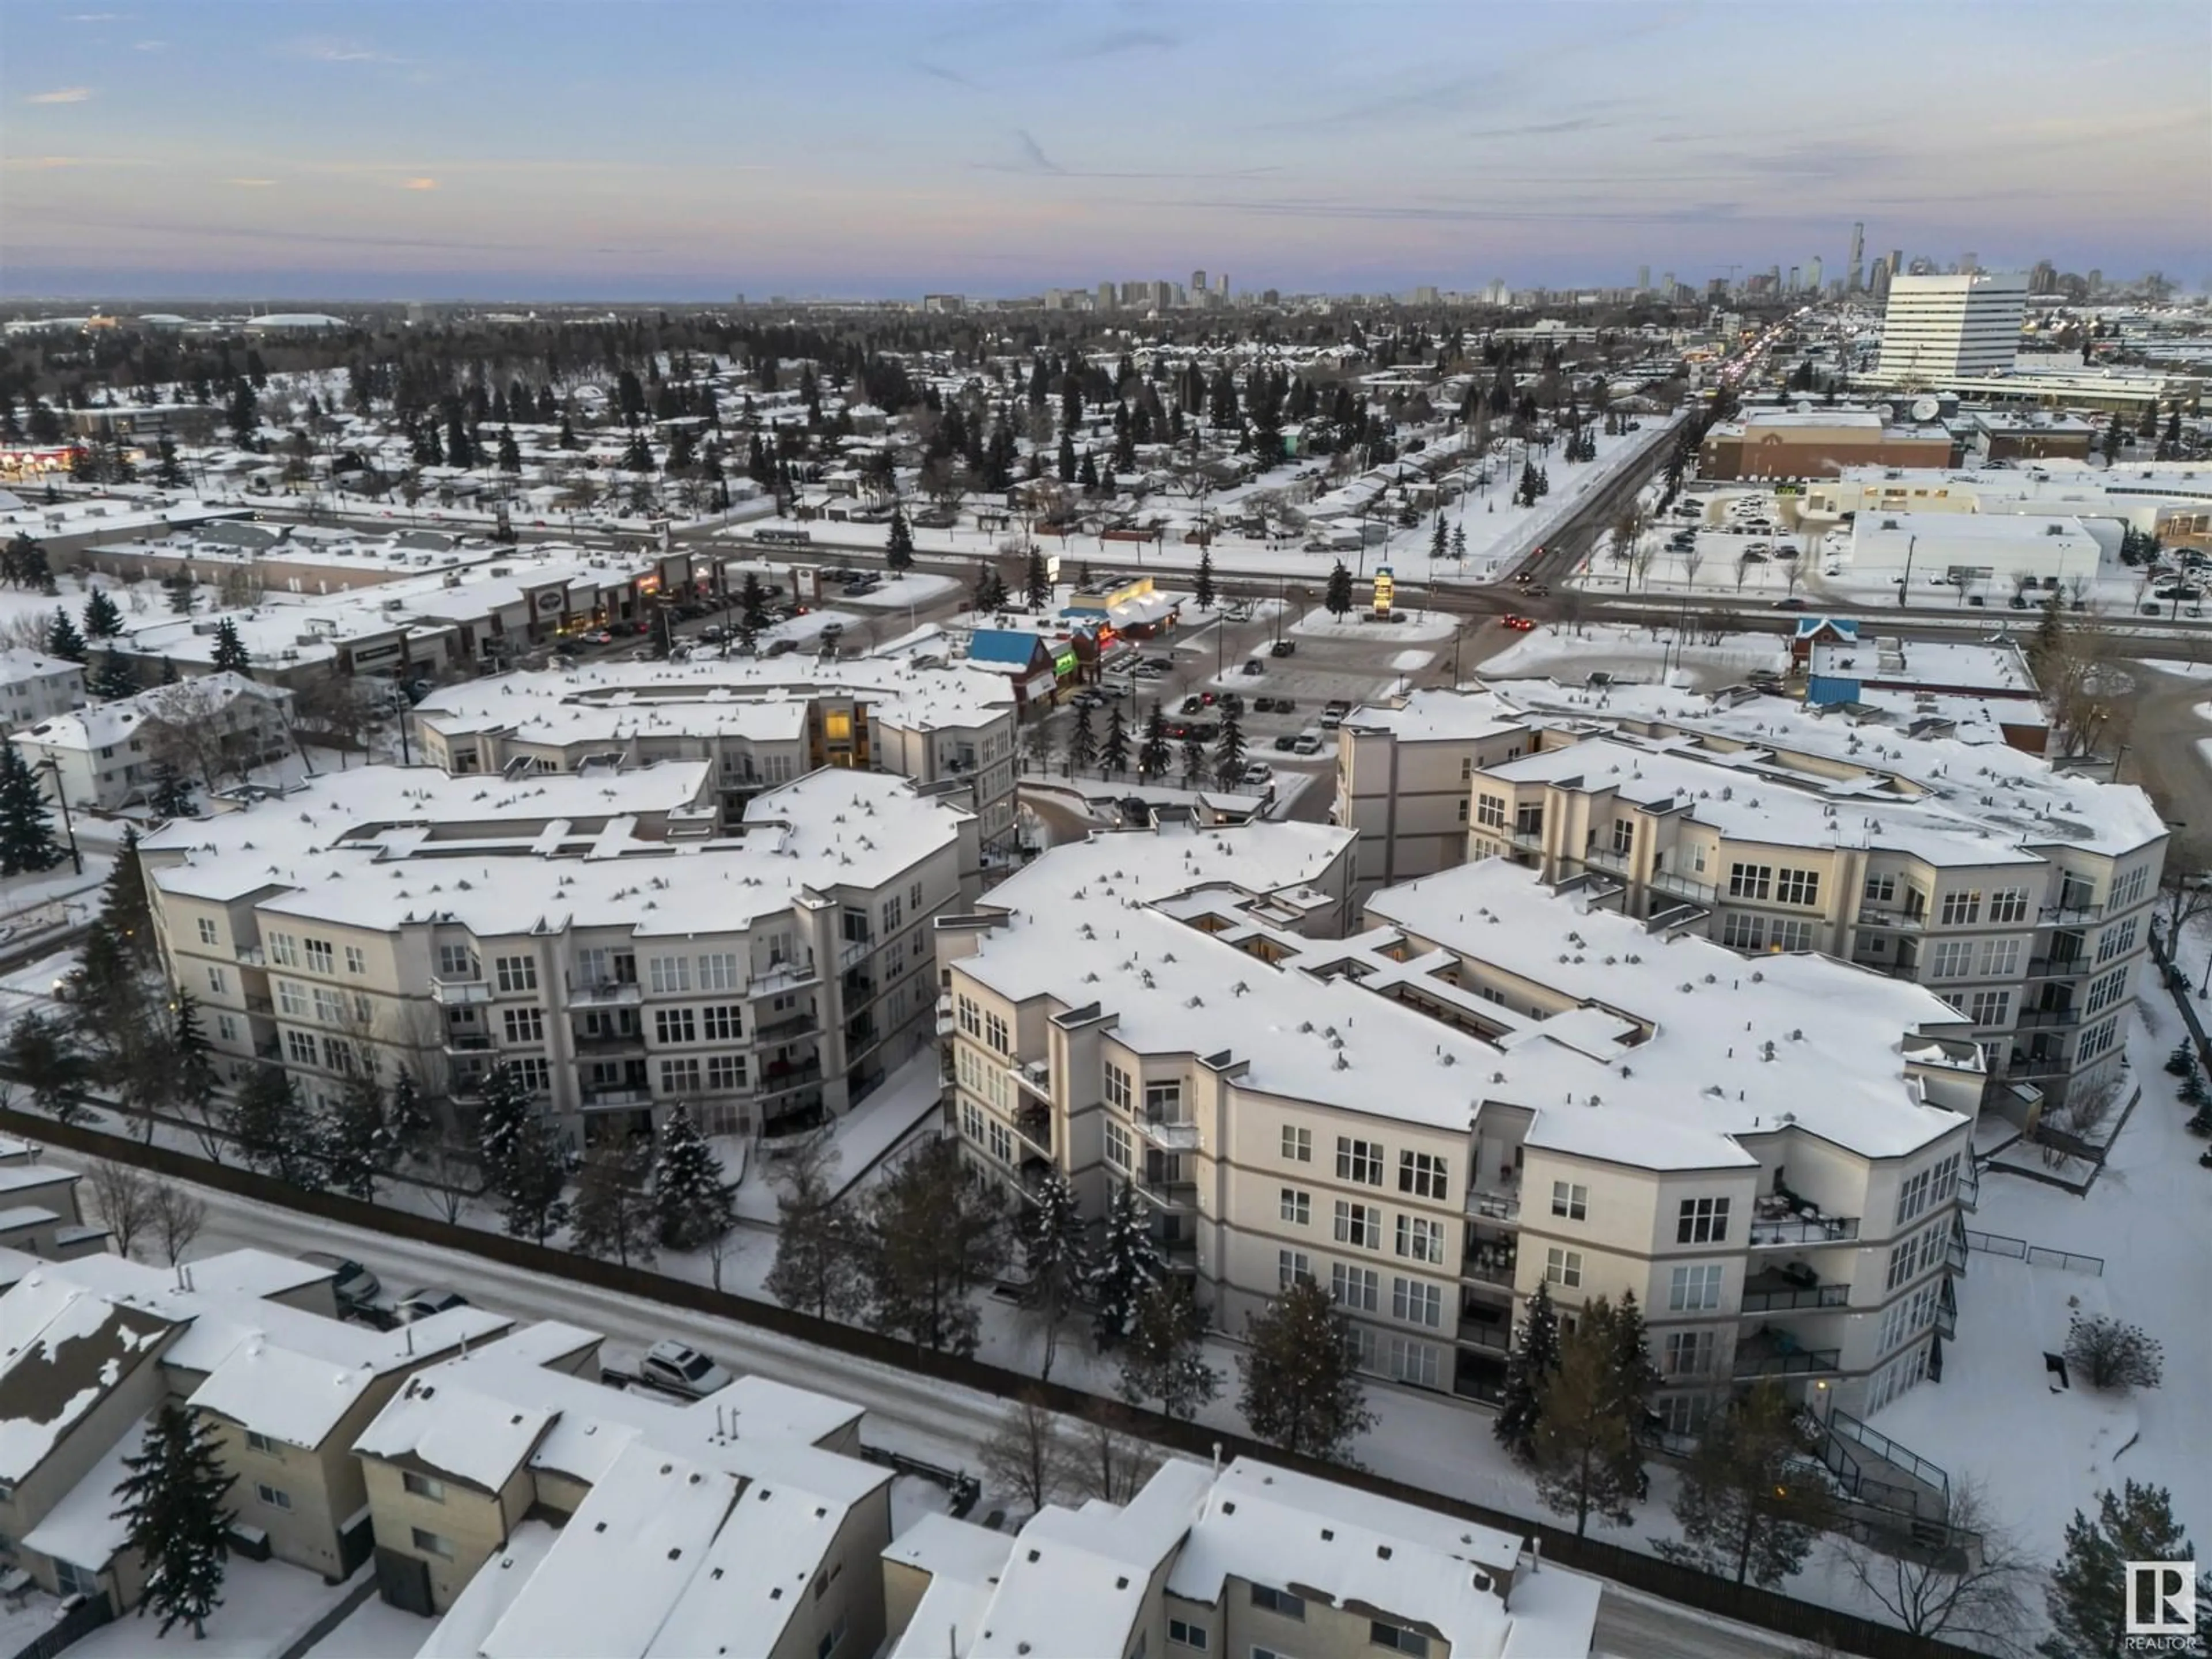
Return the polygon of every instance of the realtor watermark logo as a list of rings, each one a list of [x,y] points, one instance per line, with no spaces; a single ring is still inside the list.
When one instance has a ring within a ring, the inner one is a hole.
[[[2131,1652],[2202,1652],[2197,1639],[2197,1565],[2191,1562],[2130,1561],[2124,1564],[2126,1602],[2124,1618],[2124,1646]]]

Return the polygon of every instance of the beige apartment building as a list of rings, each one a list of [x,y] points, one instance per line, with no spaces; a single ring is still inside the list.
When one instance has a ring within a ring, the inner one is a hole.
[[[842,1112],[933,1037],[930,918],[973,902],[981,865],[972,812],[886,774],[823,769],[756,794],[725,830],[708,762],[696,760],[500,778],[386,767],[356,769],[234,812],[167,825],[143,843],[155,921],[171,977],[198,997],[220,1064],[234,1078],[261,1061],[283,1066],[308,1099],[329,1101],[354,1067],[410,1071],[427,1092],[467,1103],[496,1064],[520,1073],[574,1145],[645,1131],[680,1103],[711,1133],[781,1133]]]
[[[1126,1182],[1152,1207],[1156,1242],[1228,1330],[1296,1279],[1326,1284],[1352,1322],[1364,1368],[1404,1384],[1479,1399],[1495,1397],[1516,1312],[1541,1282],[1570,1312],[1588,1297],[1635,1292],[1650,1321],[1668,1427],[1689,1434],[1731,1384],[1758,1376],[1867,1410],[1925,1376],[1950,1316],[1949,1278],[1963,1260],[1959,1215],[1976,1191],[1969,1139],[1985,1075],[1964,1018],[1928,989],[1809,953],[1745,959],[1695,934],[1658,931],[1550,888],[1507,860],[1485,860],[1375,894],[1352,937],[1316,937],[1280,924],[1267,896],[1219,876],[1161,897],[1111,888],[1082,860],[1048,902],[1056,851],[1030,867],[1019,905],[939,921],[960,1139],[975,1165],[1018,1192],[1056,1168],[1092,1215]]]
[[[1011,851],[1015,823],[1015,707],[1007,690],[966,670],[892,655],[821,662],[795,656],[662,663],[596,662],[557,673],[516,673],[435,690],[416,710],[412,721],[426,762],[453,773],[574,772],[588,763],[702,760],[709,763],[724,811],[734,820],[754,794],[824,767],[896,773],[925,793],[954,799],[976,814],[981,848],[997,854]]]

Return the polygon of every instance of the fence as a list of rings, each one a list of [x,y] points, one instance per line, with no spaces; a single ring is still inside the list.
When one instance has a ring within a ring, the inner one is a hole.
[[[103,1589],[95,1594],[72,1597],[55,1620],[9,1656],[9,1659],[55,1659],[72,1644],[94,1630],[111,1622],[114,1615],[107,1593]]]
[[[2031,1265],[2055,1267],[2102,1278],[2106,1265],[2104,1258],[2031,1244],[2023,1239],[1968,1229],[1963,1231],[1969,1249],[2025,1261]]]
[[[1671,1601],[1794,1636],[1815,1637],[1869,1659],[1970,1659],[1969,1650],[1920,1638],[1860,1617],[1716,1576],[1357,1468],[1304,1456],[1236,1432],[1170,1418],[972,1358],[937,1352],[732,1292],[320,1190],[297,1188],[242,1168],[216,1164],[169,1148],[0,1106],[0,1132],[138,1165],[168,1179],[190,1182],[331,1222],[476,1256],[513,1268],[575,1282],[623,1297],[745,1324],[871,1363],[928,1376],[1000,1400],[1032,1396],[1054,1413],[1112,1426],[1200,1458],[1246,1456],[1540,1541],[1543,1559],[1607,1577]],[[1487,1436],[1487,1419],[1469,1417],[1468,1433]]]

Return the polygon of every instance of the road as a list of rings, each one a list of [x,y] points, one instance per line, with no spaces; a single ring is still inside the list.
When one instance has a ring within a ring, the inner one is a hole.
[[[712,1354],[734,1370],[836,1395],[866,1408],[866,1438],[950,1467],[972,1464],[1003,1417],[1001,1400],[738,1324],[409,1241],[331,1223],[195,1185],[207,1208],[207,1220],[190,1253],[196,1259],[246,1246],[291,1255],[312,1249],[337,1252],[368,1265],[395,1292],[424,1284],[455,1288],[477,1305],[531,1320],[562,1320],[605,1334],[611,1349],[641,1350],[663,1337],[678,1337]],[[1597,1650],[1628,1659],[1766,1659],[1800,1654],[1800,1644],[1779,1635],[1724,1621],[1609,1585],[1599,1620]],[[81,1170],[86,1161],[71,1153],[49,1148],[48,1161]]]

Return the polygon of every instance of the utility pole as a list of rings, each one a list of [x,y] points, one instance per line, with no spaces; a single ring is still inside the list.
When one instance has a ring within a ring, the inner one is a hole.
[[[83,874],[82,854],[73,829],[73,823],[58,760],[51,755],[40,763],[40,769],[51,770],[53,776],[55,798],[61,809],[75,874]]]

